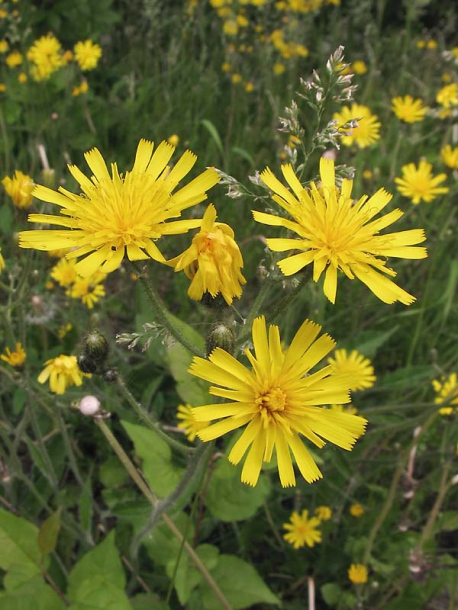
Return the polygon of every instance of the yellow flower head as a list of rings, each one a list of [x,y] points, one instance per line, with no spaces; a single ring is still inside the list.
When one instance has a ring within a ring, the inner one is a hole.
[[[380,231],[398,220],[404,213],[395,209],[377,220],[372,220],[390,201],[392,196],[381,187],[370,199],[365,195],[355,202],[351,196],[353,181],[344,179],[340,190],[336,187],[334,161],[322,158],[320,162],[321,186],[312,182],[310,189],[304,189],[290,164],[282,166],[283,175],[293,192],[289,191],[273,174],[268,167],[261,175],[263,181],[274,193],[273,198],[294,220],[255,211],[253,213],[255,220],[265,224],[287,228],[297,234],[297,238],[267,238],[267,245],[272,251],[281,252],[294,249],[302,252],[279,261],[279,267],[287,277],[314,263],[313,280],[317,282],[325,270],[324,293],[331,302],[335,303],[337,287],[337,273],[339,269],[350,279],[358,278],[381,300],[390,304],[399,301],[407,305],[413,302],[414,298],[384,275],[395,276],[396,272],[386,266],[388,257],[415,259],[426,258],[426,248],[413,246],[425,240],[424,230],[417,229],[379,235]]]
[[[105,288],[101,284],[106,278],[106,274],[97,271],[95,274],[84,278],[79,276],[76,277],[72,286],[67,289],[66,294],[74,299],[80,299],[89,309],[93,308],[94,304],[98,302],[100,298],[105,296]]]
[[[364,514],[364,508],[360,503],[355,503],[350,506],[349,511],[352,516],[356,518],[358,518]]]
[[[1,180],[6,192],[11,198],[16,206],[19,208],[29,208],[33,200],[33,197],[32,193],[35,187],[35,185],[31,177],[18,170],[16,170],[13,177],[6,176]]]
[[[198,432],[208,426],[208,422],[198,421],[195,418],[193,414],[193,410],[191,406],[187,404],[188,405],[178,405],[177,416],[176,416],[179,421],[177,425],[178,428],[184,430],[188,440],[192,443],[194,441]]]
[[[7,41],[8,40],[3,39],[1,40],[0,41],[0,54],[5,54],[9,49],[9,45]]]
[[[347,123],[353,121],[355,125],[343,130],[346,135],[341,136],[342,145],[349,146],[354,143],[360,148],[364,148],[371,145],[380,138],[380,131],[381,124],[378,120],[377,115],[373,115],[368,107],[354,103],[351,107],[343,107],[340,113],[334,113],[334,118],[337,122],[337,127],[341,128]]]
[[[366,358],[356,350],[351,351],[349,355],[345,349],[339,349],[334,352],[333,357],[328,358],[328,362],[336,372],[343,373],[350,373],[352,380],[351,391],[361,390],[369,388],[373,386],[376,379],[373,367],[370,360]]]
[[[17,341],[15,351],[12,352],[7,346],[5,349],[5,354],[0,354],[0,359],[6,362],[14,367],[21,367],[24,363],[26,359],[26,353],[23,348],[21,343]]]
[[[23,60],[23,56],[22,55],[19,51],[16,50],[12,52],[5,58],[5,60],[7,64],[10,68],[16,67],[22,64]]]
[[[178,135],[176,134],[172,134],[167,138],[167,142],[173,146],[175,146],[176,147],[179,143],[180,139]]]
[[[26,73],[24,72],[20,72],[18,75],[18,81],[22,84],[26,82],[27,82],[28,78]]]
[[[66,228],[62,230],[40,230],[19,232],[19,243],[21,247],[48,251],[63,248],[74,248],[66,255],[68,259],[85,257],[76,264],[76,272],[84,278],[98,271],[109,273],[118,268],[126,253],[130,261],[153,259],[165,264],[165,259],[154,242],[164,235],[181,234],[201,225],[201,219],[166,221],[180,217],[183,210],[206,199],[206,191],[219,181],[215,168],[208,169],[174,193],[174,189],[195,164],[196,156],[187,150],[171,169],[168,163],[175,149],[166,142],[162,142],[153,153],[154,143],[142,139],[138,146],[133,169],[120,176],[116,163],[112,164],[110,175],[99,149],[93,149],[85,154],[85,158],[93,174],[90,180],[75,166],[69,166],[70,172],[80,185],[83,195],[76,195],[61,187],[58,192],[43,186],[36,186],[34,197],[58,205],[62,215],[31,214],[28,221],[56,225]]]
[[[49,380],[49,383],[51,391],[60,395],[64,394],[67,388],[73,385],[80,386],[82,383],[82,374],[78,366],[76,356],[61,355],[45,362],[45,367],[36,380],[42,384]]]
[[[335,342],[326,334],[317,339],[322,327],[306,319],[296,334],[289,348],[285,350],[281,343],[278,327],[272,324],[267,332],[265,317],[261,316],[254,320],[252,330],[254,354],[248,349],[243,350],[252,367],[248,369],[223,349],[216,347],[207,360],[195,356],[189,370],[194,375],[212,383],[209,394],[230,400],[226,404],[212,404],[195,408],[193,412],[197,421],[222,420],[197,433],[203,442],[210,441],[238,428],[246,427],[227,457],[231,463],[238,464],[247,452],[241,476],[242,482],[256,486],[263,462],[269,463],[275,449],[280,480],[283,487],[295,486],[296,482],[291,455],[292,451],[299,471],[307,482],[313,482],[323,476],[302,441],[302,435],[321,449],[325,444],[323,438],[347,450],[351,450],[355,442],[364,432],[367,421],[361,417],[344,413],[334,413],[319,406],[335,402],[343,404],[349,402],[349,379],[347,374],[335,374],[330,365],[310,375],[310,371],[334,348]]]
[[[102,54],[102,50],[100,46],[90,40],[77,42],[74,47],[74,57],[82,70],[86,71],[94,69],[97,65]]]
[[[448,143],[441,151],[441,158],[446,166],[452,169],[458,169],[458,147],[453,148]]]
[[[402,97],[397,97],[392,99],[392,109],[396,116],[401,120],[408,123],[412,123],[422,121],[425,117],[428,107],[423,106],[423,101],[420,99],[415,99],[409,95]]]
[[[452,373],[447,377],[443,377],[439,380],[435,380],[432,382],[433,388],[436,393],[435,403],[443,405],[439,410],[439,413],[443,415],[449,415],[454,411],[458,412],[458,377],[456,373]]]
[[[411,199],[412,203],[416,205],[422,201],[429,203],[439,195],[449,192],[449,188],[437,186],[447,178],[445,172],[436,176],[432,176],[432,165],[423,159],[419,163],[418,168],[412,163],[402,166],[402,178],[395,178],[398,191],[404,196]]]
[[[350,581],[354,584],[363,584],[367,582],[368,578],[368,571],[366,566],[362,564],[352,564],[348,571],[348,577]]]
[[[331,519],[332,515],[332,511],[330,507],[326,506],[317,506],[315,510],[315,514],[317,518],[321,521],[326,521]]]
[[[321,522],[319,518],[315,517],[308,518],[308,510],[303,510],[301,514],[293,512],[290,518],[290,522],[283,525],[284,529],[286,529],[288,533],[284,534],[283,538],[297,549],[298,549],[306,545],[309,547],[313,547],[316,543],[320,543],[322,540],[322,533],[318,528]]]
[[[351,67],[355,74],[360,75],[367,73],[367,67],[364,61],[360,60],[357,60],[351,64]]]
[[[453,106],[458,105],[458,83],[453,83],[448,85],[447,85],[440,89],[436,96],[436,101],[444,107],[442,108],[448,109]]]
[[[34,43],[27,53],[27,57],[34,65],[31,70],[33,78],[37,81],[48,79],[52,73],[59,69],[63,65],[61,45],[57,39],[52,33],[42,37]]]
[[[200,230],[193,239],[190,247],[179,256],[169,261],[168,264],[174,266],[176,272],[183,270],[192,281],[188,291],[189,297],[195,300],[201,300],[204,293],[209,292],[213,298],[220,292],[227,304],[231,305],[233,298],[241,297],[242,291],[241,285],[247,283],[240,270],[243,266],[243,260],[237,244],[234,239],[234,233],[230,226],[223,223],[216,222],[216,209],[211,203],[205,212]]]
[[[67,260],[66,258],[62,258],[52,269],[50,273],[51,276],[60,286],[65,287],[69,286],[74,283],[78,276],[75,268],[76,262],[73,260]]]

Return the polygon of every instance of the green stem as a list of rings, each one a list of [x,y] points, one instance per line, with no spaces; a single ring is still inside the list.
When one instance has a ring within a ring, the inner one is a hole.
[[[142,493],[146,497],[153,507],[157,506],[159,500],[149,487],[114,436],[103,419],[96,419],[94,420],[127,471]],[[231,610],[231,607],[215,581],[199,557],[191,546],[184,539],[182,534],[167,514],[163,513],[161,518],[172,533],[183,546],[185,551],[201,574],[220,602],[224,610]]]

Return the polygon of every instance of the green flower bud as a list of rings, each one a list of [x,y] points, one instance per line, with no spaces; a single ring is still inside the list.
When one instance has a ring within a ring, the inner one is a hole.
[[[105,368],[105,364],[109,353],[109,348],[108,343],[104,336],[95,328],[86,335],[83,341],[83,355],[95,365],[96,369]]]
[[[97,368],[97,364],[95,363],[86,356],[84,355],[80,355],[77,359],[78,366],[80,370],[84,373],[88,374],[92,374],[96,372]]]
[[[214,324],[207,337],[206,342],[206,350],[207,356],[217,347],[221,348],[232,355],[235,348],[235,339],[236,339],[234,331],[223,323],[219,322],[219,323]]]

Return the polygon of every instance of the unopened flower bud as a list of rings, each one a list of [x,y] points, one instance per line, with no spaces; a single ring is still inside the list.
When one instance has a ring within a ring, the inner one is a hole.
[[[96,368],[102,368],[107,359],[109,351],[108,343],[104,336],[95,328],[86,335],[83,341],[83,355],[94,364],[95,364]]]
[[[100,406],[101,404],[99,400],[95,396],[91,395],[86,395],[88,396],[83,397],[79,403],[78,407],[80,411],[83,415],[89,416],[93,416],[97,414],[100,410]]]
[[[118,372],[114,369],[109,369],[105,371],[104,371],[102,375],[103,380],[106,382],[111,383],[115,382],[118,378]]]
[[[206,351],[208,356],[217,347],[221,348],[232,355],[235,348],[235,335],[234,331],[223,323],[216,323],[211,330],[206,339]]]
[[[83,373],[90,374],[96,373],[97,369],[97,364],[95,363],[85,355],[80,355],[77,359],[78,366],[79,368]]]

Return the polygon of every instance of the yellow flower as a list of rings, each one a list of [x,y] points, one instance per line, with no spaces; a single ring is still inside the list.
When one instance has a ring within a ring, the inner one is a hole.
[[[241,82],[242,80],[241,74],[235,73],[231,76],[232,83],[237,84]]]
[[[74,59],[74,55],[72,51],[70,50],[66,50],[62,55],[62,61],[63,65],[67,65]]]
[[[453,373],[447,377],[443,376],[440,380],[435,380],[432,382],[433,388],[437,395],[435,399],[435,403],[445,405],[439,409],[439,413],[443,415],[450,415],[454,410],[458,412],[458,377],[456,373]]]
[[[363,584],[367,582],[368,578],[368,572],[367,567],[362,564],[352,564],[348,571],[348,577],[350,581],[354,584]]]
[[[9,50],[9,46],[8,42],[4,39],[0,40],[0,54],[4,54]]]
[[[12,68],[20,65],[23,61],[23,57],[21,53],[19,51],[15,50],[6,57],[5,60],[8,66]]]
[[[224,62],[221,66],[222,71],[225,72],[230,72],[231,68],[231,64],[228,62]]]
[[[179,136],[176,134],[172,134],[167,138],[167,142],[173,146],[177,146],[180,140]]]
[[[337,122],[337,128],[342,129],[345,124],[351,121],[355,124],[342,130],[346,134],[341,136],[342,144],[349,146],[355,143],[358,147],[363,148],[369,146],[380,138],[380,131],[381,124],[378,120],[377,115],[373,115],[368,107],[354,103],[351,107],[343,107],[340,113],[334,113],[334,118]]]
[[[73,260],[67,260],[66,258],[62,258],[52,269],[50,273],[51,277],[62,287],[67,287],[74,283],[77,277],[77,273],[75,268],[76,262]]]
[[[441,151],[441,158],[445,165],[452,169],[458,169],[458,147],[452,148],[448,143]]]
[[[234,19],[229,19],[224,21],[223,28],[222,28],[224,33],[229,36],[234,36],[237,34],[238,30],[238,25],[236,20]]]
[[[351,374],[352,384],[349,389],[352,391],[361,390],[369,388],[373,386],[376,379],[373,367],[370,360],[366,358],[356,350],[351,351],[348,355],[346,349],[340,349],[335,351],[333,357],[328,358],[328,362],[337,373],[347,373]]]
[[[231,306],[233,298],[239,298],[242,294],[241,286],[247,282],[240,271],[243,266],[243,260],[238,246],[234,239],[234,232],[227,224],[216,222],[216,209],[211,203],[205,212],[200,230],[193,239],[190,247],[183,253],[167,263],[175,268],[176,272],[183,270],[192,281],[188,290],[188,296],[195,300],[201,300],[204,293],[209,292],[213,298],[220,292],[227,304]]]
[[[7,91],[7,87],[5,83],[1,82],[0,83],[0,93]]]
[[[322,158],[320,162],[321,184],[319,188],[312,181],[310,189],[304,189],[290,164],[282,165],[282,172],[293,193],[288,190],[273,174],[268,167],[261,175],[262,180],[274,193],[273,198],[294,220],[254,211],[254,220],[273,226],[285,227],[298,235],[297,239],[275,238],[267,239],[267,245],[272,251],[281,252],[294,249],[302,252],[279,261],[279,267],[286,276],[292,275],[314,262],[313,279],[316,283],[326,269],[323,292],[333,304],[336,298],[338,269],[351,279],[358,278],[381,300],[390,304],[399,301],[407,305],[416,299],[382,274],[394,277],[397,273],[387,266],[386,258],[392,256],[397,258],[420,259],[428,256],[425,247],[411,247],[426,240],[424,231],[420,229],[377,235],[381,230],[392,224],[404,214],[399,210],[394,210],[377,220],[372,220],[390,201],[392,196],[381,187],[370,199],[365,195],[355,202],[351,196],[353,181],[344,179],[340,190],[336,187],[335,180],[334,161]]]
[[[1,180],[6,192],[11,198],[14,204],[19,208],[29,208],[33,200],[33,196],[32,193],[35,187],[35,185],[31,177],[18,170],[16,170],[13,177],[6,176]]]
[[[37,40],[27,52],[27,57],[34,65],[31,70],[33,78],[37,81],[48,79],[52,73],[59,69],[63,64],[61,46],[54,34],[49,34]]]
[[[102,50],[100,46],[90,40],[77,42],[74,47],[74,56],[81,69],[84,71],[92,70],[96,67],[102,54]]]
[[[251,82],[247,82],[244,87],[246,92],[249,93],[251,93],[254,89],[254,84]]]
[[[351,66],[355,74],[362,75],[366,73],[367,73],[367,67],[364,61],[360,60],[357,60],[351,64]]]
[[[458,83],[453,83],[448,85],[447,85],[440,89],[436,96],[436,101],[440,104],[447,109],[453,106],[458,105]]]
[[[204,443],[247,425],[227,457],[231,463],[238,464],[247,452],[241,476],[242,482],[256,486],[263,462],[270,462],[275,448],[280,480],[283,487],[295,486],[296,482],[291,455],[292,451],[299,470],[307,482],[313,482],[323,476],[302,441],[301,435],[320,448],[326,444],[323,438],[347,450],[351,450],[355,442],[363,433],[367,422],[364,418],[344,413],[332,413],[329,409],[316,406],[334,403],[349,403],[348,387],[351,382],[348,375],[335,374],[330,365],[312,374],[308,373],[333,349],[335,342],[326,333],[315,341],[322,327],[307,320],[301,326],[288,349],[282,347],[278,326],[271,325],[267,334],[265,317],[261,316],[254,320],[252,330],[254,356],[249,349],[243,350],[253,368],[249,369],[224,350],[215,347],[207,360],[195,356],[189,370],[193,375],[215,384],[210,387],[210,394],[231,401],[224,404],[212,404],[195,408],[192,412],[198,421],[220,420],[197,434]]]
[[[400,120],[410,123],[421,121],[423,120],[428,109],[427,107],[423,106],[423,101],[420,99],[415,99],[409,95],[402,97],[396,97],[392,99],[392,110]]]
[[[358,503],[355,503],[350,506],[349,511],[352,516],[356,518],[358,518],[364,514],[364,509],[362,505]]]
[[[106,278],[106,274],[97,271],[95,274],[84,278],[79,276],[76,277],[72,286],[67,289],[66,294],[74,299],[80,299],[89,309],[93,308],[94,304],[98,302],[100,298],[105,296],[105,288],[101,284]]]
[[[5,268],[5,262],[1,252],[1,247],[0,249],[0,274]]]
[[[76,356],[61,355],[45,362],[45,367],[36,380],[42,384],[49,380],[50,390],[57,394],[64,394],[67,388],[73,385],[80,386],[82,383],[82,374],[78,367]]]
[[[289,523],[285,523],[283,526],[289,533],[284,534],[283,538],[297,549],[298,549],[306,545],[309,547],[313,547],[316,543],[320,543],[322,540],[322,534],[318,527],[321,523],[319,518],[315,517],[308,518],[308,510],[303,510],[300,516],[295,510],[291,515]]]
[[[48,251],[67,247],[73,249],[66,255],[68,259],[86,256],[76,264],[76,272],[84,278],[98,271],[109,273],[118,268],[126,253],[130,261],[151,259],[166,263],[155,242],[162,236],[184,233],[201,225],[201,219],[166,221],[180,217],[183,210],[206,199],[206,191],[219,181],[215,168],[208,169],[173,194],[174,189],[195,164],[196,156],[187,150],[170,170],[168,163],[175,149],[166,142],[162,142],[153,153],[154,143],[142,139],[138,146],[133,169],[120,176],[116,164],[112,164],[111,176],[100,152],[95,148],[85,154],[85,158],[94,175],[89,179],[75,166],[69,166],[70,173],[80,185],[83,195],[76,195],[61,187],[58,192],[43,186],[36,186],[34,197],[58,205],[62,215],[31,214],[28,221],[62,226],[67,230],[40,230],[19,232],[19,243],[21,247]]]
[[[402,166],[402,178],[395,178],[398,191],[404,196],[411,199],[412,203],[416,205],[422,201],[429,203],[439,195],[450,192],[448,187],[439,187],[438,185],[448,178],[445,172],[436,176],[431,175],[432,165],[425,160],[419,162],[418,168],[412,163]]]
[[[23,348],[21,343],[17,341],[15,351],[12,352],[7,346],[5,350],[5,354],[0,354],[0,359],[6,362],[14,367],[21,367],[24,363],[26,359],[26,353]]]
[[[18,76],[18,80],[21,84],[25,83],[28,79],[27,74],[24,72],[20,72]]]
[[[87,80],[83,80],[79,86],[74,86],[72,93],[73,96],[76,97],[80,95],[85,94],[89,90],[89,86]]]
[[[315,510],[315,514],[317,518],[321,521],[326,521],[331,519],[332,515],[332,511],[330,507],[326,506],[317,506]]]
[[[197,421],[194,416],[192,407],[188,404],[186,405],[178,405],[177,418],[180,421],[177,425],[178,428],[184,430],[188,440],[192,443],[194,441],[198,432],[208,426],[208,422]]]
[[[285,68],[284,64],[279,63],[275,63],[273,66],[273,72],[275,75],[279,75],[285,72]]]

